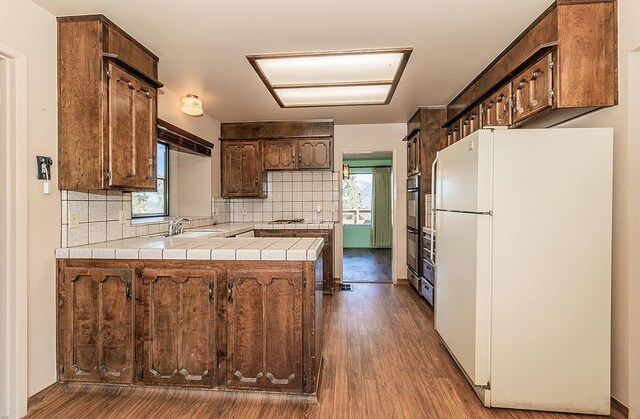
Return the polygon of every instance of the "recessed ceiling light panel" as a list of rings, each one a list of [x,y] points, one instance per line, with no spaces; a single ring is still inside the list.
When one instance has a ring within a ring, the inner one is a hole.
[[[352,104],[350,105],[384,104],[391,88],[391,84],[385,85],[344,86],[328,87],[319,87],[285,88],[275,89],[276,94],[285,107],[303,107],[320,106],[343,105]]]
[[[411,53],[412,48],[394,48],[388,49],[326,52],[252,55],[247,58],[280,106],[285,107],[336,106],[386,104],[390,102]]]

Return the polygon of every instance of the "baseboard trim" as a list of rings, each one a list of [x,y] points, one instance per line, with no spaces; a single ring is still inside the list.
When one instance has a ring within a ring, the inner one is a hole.
[[[409,280],[405,278],[398,278],[395,284],[396,285],[407,285],[409,284]]]
[[[623,414],[625,418],[629,418],[629,411],[628,407],[627,407],[617,400],[615,398],[611,397],[611,402],[612,410],[616,410]]]

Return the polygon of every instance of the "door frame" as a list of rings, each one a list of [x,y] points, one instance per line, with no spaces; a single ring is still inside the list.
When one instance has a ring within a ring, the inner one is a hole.
[[[0,286],[4,298],[0,305],[0,334],[0,361],[5,367],[0,376],[0,417],[17,418],[24,416],[27,412],[27,263],[27,118],[27,59],[26,55],[0,43],[0,58],[5,62],[6,74],[5,87],[7,94],[6,125],[0,139],[3,151],[0,155],[0,180],[3,184],[0,198],[6,202],[5,211],[0,220],[0,234],[2,258],[6,263],[0,267]]]
[[[387,147],[375,147],[359,149],[341,149],[336,162],[341,176],[343,164],[345,154],[362,154],[366,157],[368,152],[383,152],[390,153],[392,157],[391,174],[391,181],[392,215],[391,219],[392,225],[392,258],[391,262],[392,280],[392,284],[398,284],[399,275],[395,265],[399,261],[405,259],[398,253],[401,249],[398,238],[396,234],[396,228],[401,228],[399,222],[399,217],[402,210],[399,201],[400,197],[398,193],[397,183],[398,177],[398,149],[394,145]],[[334,260],[340,261],[335,268],[335,276],[340,278],[340,283],[344,282],[343,265],[343,226],[342,221],[343,217],[342,198],[343,194],[342,181],[340,177],[339,188],[339,194],[340,222],[336,224],[337,227],[334,235],[335,247],[335,253]]]

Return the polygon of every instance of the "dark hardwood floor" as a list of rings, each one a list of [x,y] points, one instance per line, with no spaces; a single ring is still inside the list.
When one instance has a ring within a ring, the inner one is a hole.
[[[325,299],[325,323],[324,370],[321,384],[319,404],[281,395],[222,393],[208,391],[128,387],[118,386],[54,385],[29,399],[29,418],[257,418],[405,418],[530,419],[593,418],[588,416],[484,408],[441,343],[433,327],[433,312],[409,285],[359,284],[353,292],[340,292]],[[618,419],[624,416],[616,411],[612,417]]]
[[[352,282],[377,283],[392,282],[392,253],[391,249],[345,249],[343,251],[343,282]]]

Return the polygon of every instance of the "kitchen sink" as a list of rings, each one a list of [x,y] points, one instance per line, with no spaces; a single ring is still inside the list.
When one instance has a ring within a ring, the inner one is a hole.
[[[185,232],[172,236],[169,237],[173,238],[194,238],[205,237],[211,235],[215,233],[214,231],[193,231],[189,232]]]

